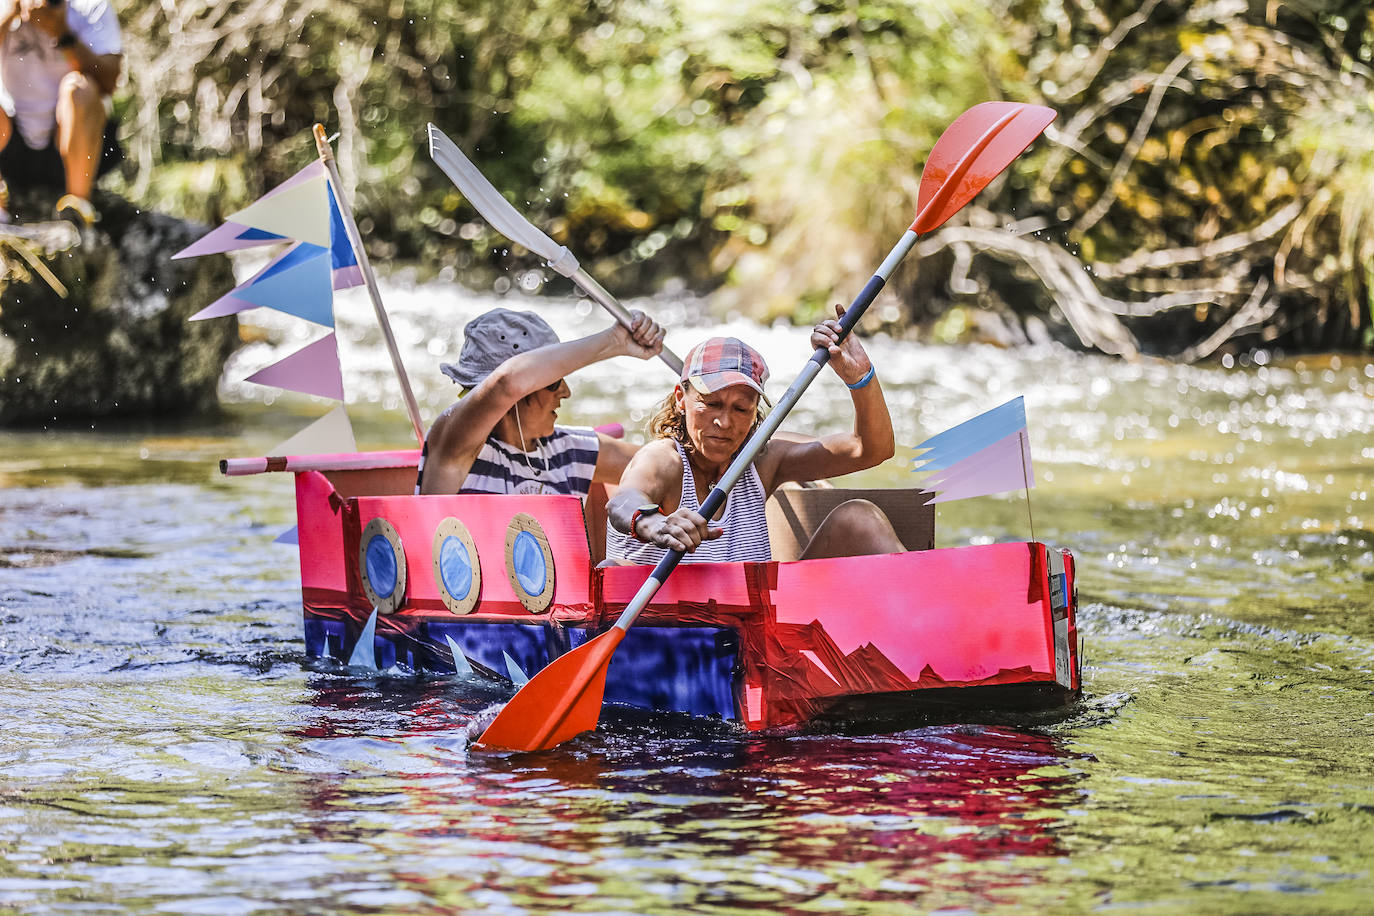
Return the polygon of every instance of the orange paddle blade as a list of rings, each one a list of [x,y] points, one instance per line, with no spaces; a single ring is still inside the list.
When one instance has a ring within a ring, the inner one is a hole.
[[[939,226],[965,205],[1005,169],[1053,120],[1057,113],[1048,107],[1011,102],[985,102],[968,109],[943,132],[932,150],[924,167],[918,192],[918,218],[911,228],[918,233],[925,233]],[[960,174],[954,174],[966,155],[976,149],[972,160]],[[927,213],[927,207],[943,191],[942,199]],[[984,135],[997,128],[990,138]],[[945,188],[952,179],[954,187]]]
[[[505,706],[476,742],[480,746],[525,751],[547,750],[581,733],[596,729],[602,704],[607,668],[612,655],[625,634],[624,629],[613,628],[558,658],[525,684]]]

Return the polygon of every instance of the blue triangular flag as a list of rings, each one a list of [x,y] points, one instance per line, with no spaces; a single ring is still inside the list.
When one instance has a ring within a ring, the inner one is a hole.
[[[933,472],[920,486],[939,494],[930,502],[942,502],[1033,487],[1034,479],[1027,440],[1024,398],[1019,397],[928,439],[919,446],[925,453],[911,460],[914,472]]]
[[[283,240],[287,237],[281,235],[252,227],[249,227],[244,231],[235,235],[235,239],[246,241],[263,241],[265,242]]]
[[[926,440],[915,448],[925,452],[911,460],[920,466],[912,470],[923,472],[943,469],[1020,430],[1026,429],[1027,424],[1023,397],[1018,397]]]
[[[236,298],[261,306],[275,309],[327,327],[334,327],[329,253],[323,247],[311,246],[313,254],[307,251],[299,261],[239,289],[235,294]]]
[[[332,285],[334,289],[343,289],[362,285],[364,281],[360,265],[348,237],[341,213],[332,185],[327,188],[330,208],[331,262]]]

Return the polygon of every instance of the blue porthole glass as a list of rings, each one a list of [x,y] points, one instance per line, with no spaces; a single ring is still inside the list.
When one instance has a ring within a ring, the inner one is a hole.
[[[383,534],[374,534],[367,543],[365,557],[367,577],[372,589],[380,599],[389,598],[395,591],[397,584],[397,567],[395,554],[392,545]]]
[[[440,549],[439,560],[439,569],[444,588],[454,600],[461,601],[467,597],[471,589],[473,578],[472,562],[466,545],[457,537],[451,535],[444,538]]]
[[[548,572],[543,551],[539,542],[529,531],[521,531],[515,537],[511,555],[513,569],[521,587],[528,595],[537,596],[544,592]]]

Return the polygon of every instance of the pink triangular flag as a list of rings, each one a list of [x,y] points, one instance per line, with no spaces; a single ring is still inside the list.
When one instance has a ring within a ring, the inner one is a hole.
[[[1035,486],[1026,434],[1023,429],[997,441],[922,482],[921,487],[939,493],[929,501],[935,503],[1018,490]]]
[[[171,259],[180,259],[227,252],[288,241],[283,237],[263,237],[262,233],[240,223],[225,222],[190,245],[174,254]],[[250,237],[244,238],[245,233]]]
[[[245,381],[272,386],[343,401],[344,395],[335,333],[331,333],[307,345],[281,360],[249,376]]]

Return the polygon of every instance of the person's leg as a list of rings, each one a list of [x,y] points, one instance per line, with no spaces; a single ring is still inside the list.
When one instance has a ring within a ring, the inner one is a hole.
[[[883,511],[869,500],[853,499],[839,505],[826,516],[801,554],[800,559],[869,555],[904,552],[905,548]]]
[[[0,107],[0,153],[8,147],[13,131],[11,119],[4,110]],[[8,186],[5,182],[3,172],[0,170],[0,223],[6,223],[10,222]]]
[[[57,148],[65,168],[67,193],[89,202],[100,158],[106,117],[103,95],[93,81],[79,72],[70,72],[61,82],[56,113],[57,125]]]

